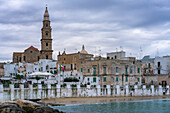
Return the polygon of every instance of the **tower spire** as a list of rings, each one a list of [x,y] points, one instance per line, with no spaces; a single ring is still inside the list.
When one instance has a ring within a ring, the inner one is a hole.
[[[44,15],[44,20],[49,20],[49,15],[47,5],[46,3],[46,9]]]

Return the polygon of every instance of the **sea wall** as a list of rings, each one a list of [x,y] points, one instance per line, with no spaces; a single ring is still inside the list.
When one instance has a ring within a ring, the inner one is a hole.
[[[149,86],[149,87],[145,85],[139,87],[138,85],[130,86],[127,85],[123,87],[118,86],[120,85],[112,86],[108,85],[104,88],[99,85],[95,86],[97,87],[92,87],[89,85],[86,86],[88,87],[80,87],[80,85],[78,85],[75,87],[71,87],[71,85],[68,85],[64,87],[59,86],[61,85],[52,86],[49,84],[45,87],[42,86],[42,84],[38,84],[36,88],[31,85],[30,84],[28,88],[24,88],[24,86],[22,83],[19,88],[14,88],[14,86],[12,83],[9,88],[3,88],[3,85],[0,85],[0,98],[6,100],[25,99],[39,99],[50,98],[54,98],[59,97],[57,98],[64,97],[91,97],[110,96],[153,96],[170,95],[170,89],[168,84],[165,88],[160,85],[161,86],[156,87],[153,85]]]

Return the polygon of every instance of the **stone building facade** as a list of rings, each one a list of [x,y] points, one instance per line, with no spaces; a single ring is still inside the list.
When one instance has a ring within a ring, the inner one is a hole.
[[[141,79],[142,69],[142,65],[140,60],[136,60],[136,58],[132,57],[127,57],[118,54],[122,54],[122,52],[118,52],[116,53],[117,57],[116,60],[114,56],[114,58],[105,58],[100,56],[98,57],[92,57],[94,56],[90,54],[86,54],[88,53],[83,51],[85,51],[84,46],[83,46],[81,51],[77,53],[71,54],[66,54],[65,51],[64,51],[61,56],[59,52],[58,59],[58,64],[60,64],[64,66],[67,72],[68,71],[77,71],[82,72],[85,79],[84,83],[90,85],[98,83],[103,86],[110,85],[118,85],[116,84],[123,85],[133,85],[138,84],[136,85],[141,85],[142,77]],[[112,55],[115,55],[115,53],[112,53]],[[92,80],[93,78],[93,82]]]
[[[4,64],[6,63],[0,63],[0,76],[4,76]]]
[[[66,71],[79,71],[80,73],[81,69],[82,62],[83,63],[85,62],[83,61],[93,58],[93,55],[92,54],[88,54],[88,53],[85,49],[83,44],[82,49],[80,52],[71,54],[66,54],[65,50],[61,55],[59,51],[59,53],[58,57],[57,55],[58,60],[57,64],[59,65],[63,65],[65,67]]]
[[[94,58],[94,60],[88,60],[83,63],[81,69],[81,71],[85,77],[89,77],[93,76],[94,78],[94,82],[96,82],[95,76],[100,78],[100,85],[104,86],[109,85],[118,85],[116,84],[123,85],[133,85],[138,84],[136,85],[141,85],[141,66],[142,66],[140,61],[135,59],[136,58],[129,58],[129,60],[122,60],[108,59],[100,57],[96,57],[98,58]],[[126,59],[128,59],[127,57]]]
[[[41,30],[42,34],[41,45],[41,51],[40,51],[36,48],[32,46],[31,46],[28,48],[23,51],[25,52],[14,52],[13,55],[13,63],[26,62],[31,63],[39,61],[39,59],[52,59],[53,50],[52,49],[52,45],[51,30],[52,30],[50,24],[49,15],[47,7],[46,6],[45,14],[44,12],[43,26]]]

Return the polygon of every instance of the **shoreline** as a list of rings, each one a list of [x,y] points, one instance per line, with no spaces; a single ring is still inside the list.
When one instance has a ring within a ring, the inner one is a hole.
[[[150,100],[168,99],[170,99],[170,95],[166,96],[142,96],[126,97],[72,97],[58,98],[42,99],[41,102],[48,103],[48,104],[51,103],[53,107],[54,106],[62,106],[75,105],[90,104],[106,103],[119,102],[124,102],[135,101]]]

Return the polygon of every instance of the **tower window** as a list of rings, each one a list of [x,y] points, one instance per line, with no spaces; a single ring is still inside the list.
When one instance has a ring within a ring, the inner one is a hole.
[[[25,62],[26,58],[24,55],[24,60]]]
[[[48,55],[46,55],[46,59],[48,59]]]
[[[32,51],[29,52],[32,53]]]
[[[48,33],[46,33],[46,36],[48,36]]]
[[[48,43],[46,43],[46,46],[48,46]]]
[[[46,24],[46,27],[48,27],[48,24]]]

